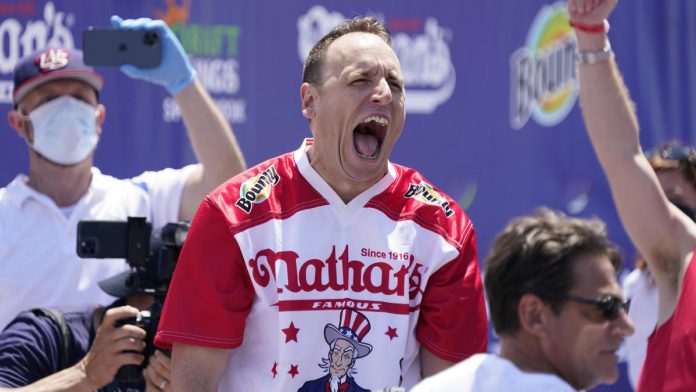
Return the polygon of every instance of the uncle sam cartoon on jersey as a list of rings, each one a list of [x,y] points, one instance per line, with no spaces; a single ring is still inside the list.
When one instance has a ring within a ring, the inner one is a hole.
[[[321,378],[305,382],[298,392],[368,392],[368,390],[360,387],[352,376],[357,373],[355,366],[356,359],[369,355],[372,350],[372,346],[362,341],[370,329],[370,322],[363,314],[352,308],[341,309],[338,328],[330,323],[326,325],[324,331],[324,337],[329,347],[328,358],[322,358],[322,363],[318,365],[328,374]]]

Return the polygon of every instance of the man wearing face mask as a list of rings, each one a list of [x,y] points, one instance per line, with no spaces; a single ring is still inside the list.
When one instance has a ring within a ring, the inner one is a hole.
[[[93,155],[101,133],[106,111],[99,98],[103,83],[101,76],[83,63],[81,50],[61,48],[42,49],[26,56],[18,62],[14,70],[14,108],[8,114],[9,126],[27,143],[29,160],[28,175],[20,174],[0,192],[0,326],[1,330],[18,312],[35,307],[49,307],[69,311],[96,303],[107,304],[115,299],[98,290],[97,282],[126,269],[126,263],[112,260],[85,260],[77,258],[75,249],[77,222],[81,220],[124,220],[129,216],[145,216],[156,228],[168,222],[190,219],[208,191],[246,166],[230,127],[205,91],[178,40],[164,22],[145,19],[123,20],[114,15],[112,22],[117,29],[159,29],[163,47],[162,62],[157,68],[143,69],[124,65],[121,70],[129,76],[164,86],[179,105],[198,163],[179,169],[167,169],[157,172],[148,172],[129,180],[120,180],[103,174],[93,166]]]

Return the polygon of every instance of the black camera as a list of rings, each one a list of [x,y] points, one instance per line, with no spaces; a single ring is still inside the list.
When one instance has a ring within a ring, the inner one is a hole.
[[[142,380],[142,370],[147,366],[149,357],[156,351],[153,340],[156,333],[166,292],[182,247],[190,226],[188,222],[169,223],[159,229],[153,231],[150,223],[141,217],[128,217],[127,221],[82,221],[78,222],[77,245],[77,255],[82,258],[125,258],[130,268],[130,272],[99,282],[102,289],[112,295],[122,298],[137,294],[149,294],[155,298],[154,304],[147,310],[141,311],[137,317],[118,320],[117,326],[128,324],[137,325],[146,331],[146,346],[144,351],[145,361],[140,365],[127,365],[120,368],[114,381],[134,382]]]
[[[154,354],[156,348],[153,341],[156,333],[162,308],[162,302],[157,300],[150,309],[140,311],[136,317],[133,317],[121,319],[116,322],[117,327],[128,324],[137,326],[146,331],[145,344],[145,348],[141,354],[145,357],[143,364],[139,365],[127,365],[120,367],[114,378],[115,381],[136,382],[142,380],[142,370],[147,366],[150,356]],[[162,350],[168,355],[171,353],[167,350]]]

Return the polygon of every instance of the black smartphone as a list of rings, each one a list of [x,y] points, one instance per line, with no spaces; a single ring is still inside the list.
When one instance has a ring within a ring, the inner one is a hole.
[[[143,218],[135,217],[129,217],[127,221],[79,221],[77,228],[77,255],[82,258],[111,258],[142,259],[149,251],[149,244],[152,225]]]
[[[134,30],[126,29],[88,27],[83,33],[83,42],[84,62],[89,65],[102,66],[119,66],[128,64],[143,68],[151,68],[156,67],[161,63],[162,55],[162,44],[159,30],[138,29]]]

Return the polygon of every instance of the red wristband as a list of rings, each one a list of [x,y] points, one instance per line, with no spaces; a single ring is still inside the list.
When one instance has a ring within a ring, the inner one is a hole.
[[[603,23],[590,25],[578,23],[571,20],[569,22],[570,26],[576,29],[586,33],[605,33],[609,31],[609,25],[608,21],[604,18]]]

